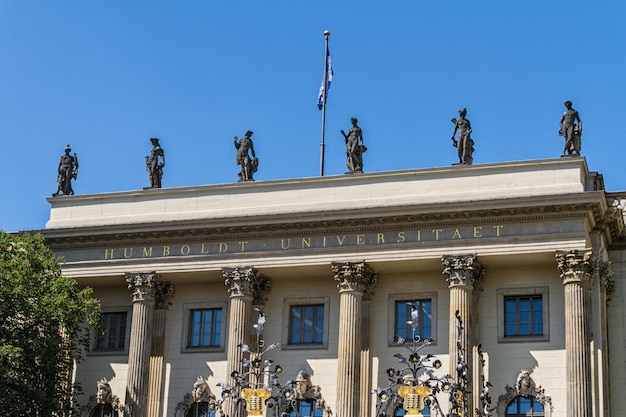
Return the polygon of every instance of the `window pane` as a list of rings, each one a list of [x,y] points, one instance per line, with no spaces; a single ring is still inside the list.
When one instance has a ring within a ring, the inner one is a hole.
[[[543,335],[543,302],[541,294],[540,295],[526,296],[505,297],[504,302],[504,336],[516,336]]]
[[[115,313],[102,313],[102,328],[97,329],[94,351],[123,351],[125,346],[127,312],[117,312]]]
[[[190,312],[191,318],[189,330],[189,347],[216,347],[220,346],[221,338],[221,321],[222,313],[221,308],[216,308],[212,309],[197,309]]]
[[[409,339],[413,337],[413,330],[408,321],[411,321],[412,305],[416,305],[418,312],[418,326],[415,332],[416,335],[424,338],[432,337],[432,302],[429,298],[424,300],[399,300],[395,302],[395,324],[394,322],[395,331],[394,335]]]
[[[289,340],[289,344],[322,344],[324,331],[324,304],[318,305],[310,305],[290,306]]]

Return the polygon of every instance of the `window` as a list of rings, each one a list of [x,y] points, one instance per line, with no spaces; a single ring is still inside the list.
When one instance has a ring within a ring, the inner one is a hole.
[[[323,415],[322,410],[316,407],[316,401],[312,399],[305,399],[301,400],[297,400],[297,405],[291,409],[289,416],[292,417],[322,417]]]
[[[282,348],[287,350],[292,349],[326,349],[328,345],[329,303],[330,297],[311,297],[309,298],[295,298],[283,299],[283,323]]]
[[[213,348],[221,346],[222,318],[222,308],[207,308],[205,309],[194,309],[190,310],[190,326],[188,344],[187,348]]]
[[[89,417],[118,417],[119,415],[118,411],[113,409],[113,408],[112,404],[99,404],[93,409],[89,415]]]
[[[405,339],[410,339],[414,336],[420,336],[422,339],[432,337],[432,301],[429,299],[420,299],[416,300],[395,300],[395,319],[394,336],[399,336]],[[407,322],[412,321],[412,313],[417,312],[417,327],[414,333],[412,325]]]
[[[293,305],[290,307],[289,324],[289,345],[318,344],[323,344],[324,340],[324,304],[312,304],[308,305]]]
[[[525,397],[519,396],[511,401],[507,406],[505,415],[508,417],[528,417],[526,416],[535,417],[541,417],[545,416],[544,409],[542,405],[538,402],[534,396]]]
[[[185,413],[185,417],[215,417],[215,410],[211,408],[209,402],[196,402],[188,408]]]
[[[543,304],[541,295],[531,295],[529,296],[508,296],[504,298],[504,314],[505,318],[504,329],[504,337],[521,336],[543,336]]]
[[[433,338],[433,345],[436,344],[437,330],[436,332],[437,314],[437,292],[421,292],[417,293],[407,293],[393,294],[389,295],[388,304],[388,332],[389,338],[388,342],[390,346],[397,346],[394,340],[397,335],[410,341],[413,336],[413,329],[407,321],[412,321],[412,316],[413,308],[416,308],[417,314],[417,326],[414,334],[422,339],[429,338]]]
[[[525,288],[501,289],[497,290],[498,300],[498,338],[500,342],[539,341],[545,341],[549,340],[548,287],[536,287],[534,288]]]
[[[102,327],[97,330],[93,351],[96,352],[124,352],[126,348],[127,330],[127,325],[128,311],[122,312],[106,312],[102,313]]]

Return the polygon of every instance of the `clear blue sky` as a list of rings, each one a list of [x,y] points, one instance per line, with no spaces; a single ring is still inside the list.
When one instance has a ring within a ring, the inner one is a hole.
[[[328,96],[325,175],[342,175],[346,171],[344,145],[340,130],[350,128],[350,116],[358,116],[368,150],[364,157],[365,172],[446,166],[456,162],[456,150],[451,145],[452,119],[465,106],[475,134],[474,164],[559,157],[564,143],[557,133],[564,100],[571,99],[584,122],[583,149],[590,169],[602,172],[608,191],[625,190],[624,133],[626,78],[626,1],[446,1],[424,0],[332,1],[92,0],[54,1],[0,0],[0,134],[5,154],[1,172],[5,183],[0,211],[0,229],[10,231],[42,229],[49,216],[48,197],[56,190],[56,167],[67,143],[80,156],[80,174],[73,187],[77,195],[140,189],[149,185],[144,159],[151,149],[149,138],[159,137],[166,154],[163,187],[237,182],[233,137],[251,129],[260,164],[256,181],[318,176],[321,116],[315,104],[323,70],[324,30],[331,30],[330,47],[335,76]]]

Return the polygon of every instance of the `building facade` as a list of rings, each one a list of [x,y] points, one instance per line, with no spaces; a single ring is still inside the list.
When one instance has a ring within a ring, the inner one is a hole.
[[[398,171],[368,174],[161,189],[50,198],[51,214],[43,233],[56,255],[64,260],[63,274],[93,288],[103,310],[103,329],[92,329],[92,347],[74,373],[86,393],[80,400],[85,417],[118,411],[118,415],[175,417],[209,415],[209,404],[222,393],[218,383],[229,382],[231,373],[241,367],[242,346],[251,342],[252,327],[264,313],[263,340],[280,343],[269,355],[283,367],[283,378],[300,382],[301,393],[296,402],[304,415],[375,416],[376,394],[371,391],[387,384],[386,370],[399,363],[394,355],[405,349],[394,342],[394,336],[410,337],[413,331],[434,341],[422,350],[442,360],[441,373],[454,372],[459,351],[467,364],[471,410],[479,406],[484,380],[489,380],[494,416],[541,415],[559,417],[608,416],[626,412],[626,399],[623,393],[626,365],[624,346],[626,251],[623,210],[626,194],[605,192],[601,174],[589,172],[584,157]],[[463,334],[457,333],[457,313],[464,326]]]

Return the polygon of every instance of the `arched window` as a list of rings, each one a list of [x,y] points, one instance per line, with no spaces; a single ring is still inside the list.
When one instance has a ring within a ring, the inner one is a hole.
[[[316,407],[317,403],[314,399],[304,399],[300,400],[297,400],[297,406],[290,411],[290,417],[323,417],[323,411]]]
[[[184,416],[187,417],[215,417],[215,410],[211,408],[209,402],[195,402],[187,409]]]
[[[105,404],[99,404],[93,409],[89,415],[89,417],[118,417],[119,415],[118,411],[113,409],[112,404],[109,403]]]
[[[507,406],[505,415],[508,417],[541,417],[545,416],[543,405],[537,401],[537,399],[533,396],[523,397],[525,396],[517,396],[510,401]]]

